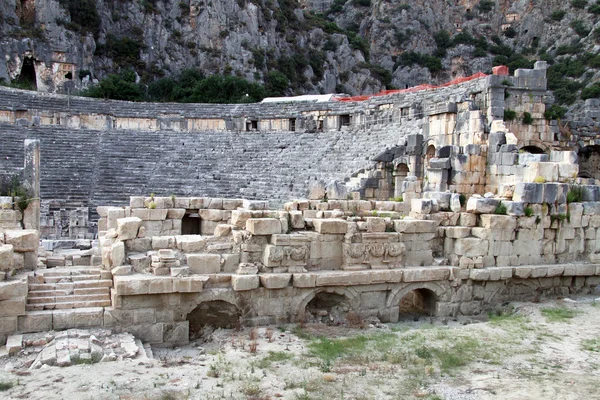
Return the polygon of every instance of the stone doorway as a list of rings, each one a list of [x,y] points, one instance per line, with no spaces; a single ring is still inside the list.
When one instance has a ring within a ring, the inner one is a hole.
[[[578,154],[578,158],[579,170],[578,177],[583,178],[587,178],[600,179],[600,146],[593,145],[591,146],[587,146],[579,150]]]
[[[16,82],[20,88],[31,90],[37,90],[37,85],[35,68],[34,59],[31,57],[26,57],[23,61],[21,71],[19,75],[16,79]]]
[[[241,313],[237,306],[225,301],[218,300],[214,301],[204,302],[199,305],[186,316],[189,323],[189,340],[195,340],[203,336],[204,331],[206,327],[230,329],[238,327],[240,323]]]
[[[399,303],[399,320],[417,320],[421,317],[425,317],[434,316],[436,312],[437,298],[436,294],[432,291],[427,289],[416,289],[403,296]]]
[[[350,309],[349,300],[343,295],[333,293],[319,292],[315,296],[306,306],[306,312],[309,313],[319,322],[331,324],[339,324],[345,320],[345,315]]]
[[[182,219],[182,235],[201,235],[201,219],[197,213],[189,214],[186,213]]]

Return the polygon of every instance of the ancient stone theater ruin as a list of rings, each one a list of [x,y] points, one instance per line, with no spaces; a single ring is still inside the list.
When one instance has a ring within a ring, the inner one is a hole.
[[[512,77],[506,67],[495,67],[493,75],[479,74],[437,87],[427,86],[357,98],[327,96],[281,99],[255,104],[232,105],[131,103],[0,89],[0,171],[20,175],[32,195],[25,207],[18,198],[4,197],[0,203],[0,342],[18,343],[18,334],[71,328],[104,327],[117,332],[131,332],[144,342],[163,345],[185,344],[208,324],[222,327],[313,320],[341,321],[350,312],[386,322],[419,315],[449,316],[478,314],[502,302],[589,291],[600,283],[600,168],[599,103],[592,99],[568,121],[546,120],[553,95],[546,88],[546,64],[539,61],[533,70],[518,69]]]

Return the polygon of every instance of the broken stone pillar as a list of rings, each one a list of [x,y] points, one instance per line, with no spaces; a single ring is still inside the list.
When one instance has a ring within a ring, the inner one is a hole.
[[[24,185],[31,199],[26,210],[24,211],[23,220],[24,229],[29,229],[40,230],[40,148],[40,141],[36,139],[26,139],[25,144],[24,170],[23,173]]]

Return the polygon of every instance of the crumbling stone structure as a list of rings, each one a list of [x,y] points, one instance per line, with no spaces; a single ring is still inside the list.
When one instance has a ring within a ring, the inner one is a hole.
[[[28,282],[12,280],[0,285],[0,296],[13,299],[11,288],[18,284],[23,310],[3,317],[9,327],[2,334],[74,327],[103,327],[132,333],[148,343],[184,344],[208,323],[226,326],[308,320],[343,321],[347,312],[391,322],[413,315],[473,315],[506,301],[589,291],[600,285],[600,190],[594,177],[593,154],[582,163],[581,154],[594,151],[590,133],[597,126],[592,101],[585,120],[565,124],[543,118],[552,97],[546,90],[544,62],[532,70],[519,70],[511,77],[505,67],[496,68],[493,76],[481,76],[445,87],[375,96],[360,102],[254,104],[233,106],[179,105],[144,105],[73,98],[68,113],[62,109],[65,98],[54,95],[34,96],[9,89],[6,94],[26,105],[3,111],[8,148],[24,134],[42,139],[42,204],[73,210],[95,206],[97,214],[98,249],[72,262],[81,267],[38,269],[28,275]],[[80,174],[66,186],[56,170],[82,167]],[[58,150],[80,139],[87,148],[72,148],[69,160]],[[12,156],[0,162],[9,169],[19,160]],[[123,192],[135,193],[124,207]],[[195,190],[207,197],[192,197]]]

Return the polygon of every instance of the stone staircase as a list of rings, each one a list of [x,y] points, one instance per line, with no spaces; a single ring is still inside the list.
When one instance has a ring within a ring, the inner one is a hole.
[[[96,267],[69,267],[67,268],[55,268],[35,271],[34,275],[30,276],[26,308],[27,311],[38,311],[60,309],[67,309],[111,306],[110,290],[112,283],[110,272],[102,270]]]

